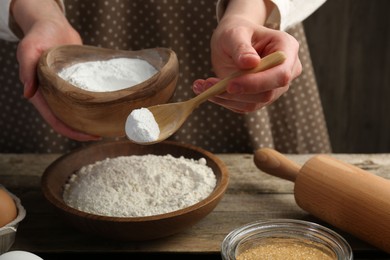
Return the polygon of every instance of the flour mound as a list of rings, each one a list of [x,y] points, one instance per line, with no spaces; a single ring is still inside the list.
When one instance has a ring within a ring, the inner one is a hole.
[[[81,211],[104,216],[125,217],[136,217],[156,215],[170,212],[188,207],[204,199],[214,190],[216,183],[216,178],[211,168],[207,166],[204,158],[197,160],[182,157],[178,158],[168,155],[152,155],[135,155],[110,158],[82,167],[79,171],[72,175],[69,181],[65,186],[63,197],[66,204]]]
[[[119,90],[134,86],[148,79],[158,72],[151,64],[146,61],[141,59],[123,58],[112,58],[114,59],[93,61],[77,63],[61,70],[58,74],[61,78],[82,89],[95,92],[107,92]]]
[[[134,109],[127,118],[125,125],[125,131],[128,138],[133,141],[140,143],[153,142],[157,140],[160,134],[159,126],[155,119],[153,113],[148,109],[146,108]]]

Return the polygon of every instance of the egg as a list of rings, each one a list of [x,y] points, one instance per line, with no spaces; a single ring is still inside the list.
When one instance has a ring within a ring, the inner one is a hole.
[[[13,199],[9,193],[5,190],[1,188],[0,189],[0,213],[1,211],[0,218],[0,228],[4,226],[9,223],[17,217],[17,208],[15,203]]]
[[[10,251],[0,255],[0,260],[43,260],[42,258],[32,253],[26,251],[16,250],[14,251]]]

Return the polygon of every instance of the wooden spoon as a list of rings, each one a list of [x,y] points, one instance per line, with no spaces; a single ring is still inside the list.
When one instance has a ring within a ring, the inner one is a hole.
[[[280,51],[277,51],[263,58],[258,66],[252,69],[239,71],[233,73],[202,93],[195,97],[186,101],[182,102],[163,104],[152,106],[148,108],[153,115],[155,120],[159,126],[160,132],[158,139],[154,141],[148,142],[137,143],[146,145],[161,142],[169,137],[179,129],[196,107],[197,108],[201,103],[206,101],[210,98],[222,93],[226,90],[227,83],[232,79],[244,75],[244,74],[255,73],[266,70],[282,63],[286,58],[284,53]]]

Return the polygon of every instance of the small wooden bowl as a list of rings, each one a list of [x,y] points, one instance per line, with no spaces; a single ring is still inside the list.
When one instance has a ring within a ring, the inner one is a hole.
[[[48,50],[41,56],[37,67],[40,88],[48,104],[56,116],[73,128],[82,132],[105,137],[112,137],[125,136],[125,124],[127,117],[133,109],[166,103],[174,93],[179,73],[177,56],[172,50],[164,48],[156,48],[133,51],[115,50],[83,45],[62,45]],[[136,58],[145,60],[155,67],[158,72],[150,78],[143,82],[125,89],[107,92],[94,92],[85,90],[72,84],[58,76],[58,72],[67,67],[77,63],[101,60],[107,60],[113,58]]]
[[[122,141],[106,141],[97,143],[74,151],[62,156],[47,167],[42,176],[41,185],[44,196],[66,222],[83,232],[111,239],[120,240],[138,241],[147,240],[165,237],[182,231],[190,227],[199,221],[207,215],[215,208],[222,198],[228,185],[228,174],[227,169],[221,160],[216,156],[211,153],[200,148],[185,144],[181,144],[170,141],[165,141],[161,143],[146,146],[138,145],[126,140]],[[142,217],[118,217],[100,216],[80,211],[69,206],[63,201],[64,186],[68,181],[71,175],[83,166],[87,165],[106,158],[112,158],[124,155],[145,155],[150,154],[163,155],[170,154],[175,157],[182,156],[195,159],[205,158],[208,166],[212,168],[217,179],[217,183],[213,192],[205,199],[189,207],[164,214]]]

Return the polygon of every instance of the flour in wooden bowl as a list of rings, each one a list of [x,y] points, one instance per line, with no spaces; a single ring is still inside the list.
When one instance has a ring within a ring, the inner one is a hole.
[[[112,58],[114,59],[93,61],[77,63],[69,67],[63,69],[57,74],[63,79],[69,82],[75,86],[88,91],[101,92],[114,91],[123,89],[134,86],[152,77],[157,71],[151,64],[146,61],[141,59],[121,58]]]
[[[138,217],[162,214],[185,208],[195,204],[209,196],[216,186],[216,177],[211,168],[207,166],[204,157],[198,160],[181,157],[177,158],[170,155],[147,155],[121,156],[107,159],[82,167],[79,171],[72,175],[69,181],[65,186],[63,197],[66,204],[81,211],[99,215],[117,217]]]

